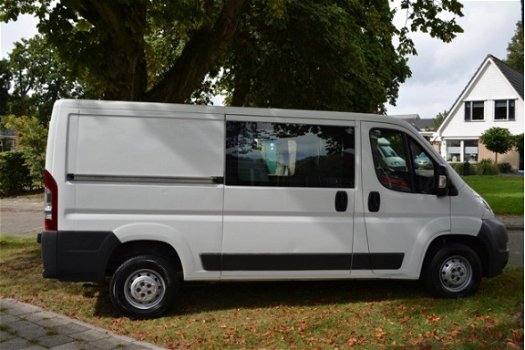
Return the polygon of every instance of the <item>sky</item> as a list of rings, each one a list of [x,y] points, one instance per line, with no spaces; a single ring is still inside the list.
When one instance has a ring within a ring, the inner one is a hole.
[[[419,114],[421,118],[434,118],[438,113],[449,109],[487,55],[491,54],[503,60],[506,56],[506,49],[515,31],[515,26],[521,15],[521,6],[519,0],[510,1],[462,1],[464,17],[456,19],[465,32],[458,35],[452,42],[447,44],[424,33],[412,33],[410,36],[414,42],[419,55],[409,57],[409,65],[412,71],[412,76],[400,88],[396,106],[387,105],[387,114]],[[26,15],[20,17],[17,22],[4,23],[0,24],[0,57],[5,59],[12,48],[14,42],[23,38],[29,38],[37,33],[35,18]],[[398,11],[394,22],[399,27],[403,25],[406,14],[402,11]],[[216,98],[214,104],[220,103],[221,99]],[[400,1],[395,0],[394,5]]]

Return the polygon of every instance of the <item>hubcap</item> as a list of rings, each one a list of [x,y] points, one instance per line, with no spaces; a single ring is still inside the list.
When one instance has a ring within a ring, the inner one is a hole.
[[[440,273],[440,280],[443,287],[449,291],[453,292],[457,292],[461,291],[466,288],[470,282],[472,278],[472,269],[471,265],[469,261],[463,257],[459,256],[453,256],[444,261],[441,266]]]
[[[163,298],[165,293],[165,282],[161,275],[152,270],[147,269],[143,269],[134,272],[128,277],[125,283],[124,292],[127,303],[128,302],[133,306],[140,309],[149,309],[159,304]]]

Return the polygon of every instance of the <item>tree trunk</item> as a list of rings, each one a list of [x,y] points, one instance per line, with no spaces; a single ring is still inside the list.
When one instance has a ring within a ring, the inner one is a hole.
[[[182,103],[188,100],[205,78],[207,73],[218,64],[219,60],[224,56],[230,46],[238,25],[238,19],[243,10],[246,0],[227,0],[221,13],[213,26],[208,26],[201,28],[194,34],[186,45],[182,53],[173,66],[166,74],[163,79],[146,94],[145,99],[149,101]]]
[[[104,86],[103,98],[118,100],[142,100],[147,87],[147,70],[144,35],[147,27],[145,5],[138,1],[127,3],[91,0],[77,2],[72,1],[71,6],[77,10],[81,15],[93,24],[102,39],[99,47],[105,60],[101,63],[100,71],[96,72],[104,77],[103,81],[109,82]]]

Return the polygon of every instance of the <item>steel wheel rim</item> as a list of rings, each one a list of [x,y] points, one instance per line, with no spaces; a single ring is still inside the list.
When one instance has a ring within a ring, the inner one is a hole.
[[[124,295],[127,302],[137,309],[147,310],[159,305],[163,299],[166,291],[166,284],[164,278],[157,272],[150,269],[141,269],[135,271],[129,275],[124,284]]]
[[[440,283],[447,291],[454,292],[459,292],[465,289],[470,283],[472,279],[473,272],[471,264],[464,256],[453,256],[446,259],[441,265],[439,272]]]

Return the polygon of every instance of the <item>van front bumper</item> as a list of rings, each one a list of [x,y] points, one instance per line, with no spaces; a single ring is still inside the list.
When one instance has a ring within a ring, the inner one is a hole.
[[[42,245],[43,275],[44,278],[55,278],[60,280],[75,281],[100,281],[104,279],[106,270],[107,263],[113,251],[120,243],[113,232],[71,231],[45,231],[37,235],[37,241]]]
[[[509,257],[509,250],[507,245],[508,241],[508,235],[504,224],[494,218],[482,220],[482,225],[478,236],[483,243],[487,256],[488,261],[483,262],[484,270],[484,275],[487,277],[493,277],[499,275],[507,264]]]

